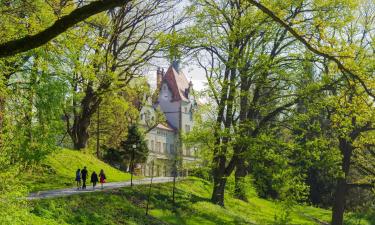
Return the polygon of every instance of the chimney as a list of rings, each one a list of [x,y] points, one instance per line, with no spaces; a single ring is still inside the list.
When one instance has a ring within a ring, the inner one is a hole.
[[[163,74],[163,69],[162,71],[160,67],[158,67],[157,72],[157,81],[156,86],[157,84],[157,89],[158,91],[161,87],[161,83]]]
[[[181,72],[179,71],[180,69],[180,61],[179,60],[175,60],[172,62],[172,66],[176,71],[177,73]]]

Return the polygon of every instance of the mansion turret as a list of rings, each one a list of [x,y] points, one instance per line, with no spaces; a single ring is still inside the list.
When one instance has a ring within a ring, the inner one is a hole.
[[[171,176],[172,170],[177,158],[181,160],[183,165],[196,160],[196,149],[184,145],[181,140],[181,134],[190,132],[194,125],[193,116],[194,111],[197,105],[193,95],[193,85],[191,81],[189,82],[184,74],[179,68],[178,63],[173,63],[166,72],[158,67],[157,75],[156,95],[153,99],[149,97],[146,105],[141,109],[141,124],[147,127],[154,121],[157,115],[157,110],[164,114],[165,121],[158,124],[153,124],[153,129],[146,134],[146,139],[150,152],[147,162],[141,166],[142,175],[150,176],[152,170],[151,166],[152,160],[154,163],[154,176]]]

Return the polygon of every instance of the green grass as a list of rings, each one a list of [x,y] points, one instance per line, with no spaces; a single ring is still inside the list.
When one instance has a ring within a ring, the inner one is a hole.
[[[60,224],[158,224],[199,225],[204,224],[211,225],[230,225],[253,224],[265,225],[270,224],[276,224],[274,220],[275,215],[281,215],[283,211],[283,205],[279,203],[259,198],[252,191],[248,203],[238,200],[227,194],[225,200],[225,208],[210,203],[209,199],[212,188],[212,186],[209,182],[195,178],[190,178],[177,183],[176,204],[174,207],[171,201],[172,189],[172,183],[153,185],[152,192],[150,210],[150,216],[145,217],[146,194],[148,190],[148,186],[136,186],[132,188],[124,188],[116,190],[108,190],[104,192],[83,194],[62,198],[38,200],[32,203],[34,209],[31,211],[37,216],[51,220],[55,220]],[[299,225],[310,225],[317,224],[316,220],[328,222],[330,219],[330,211],[308,206],[297,206],[292,210],[290,220],[288,224]],[[371,225],[371,222],[362,220],[362,225]],[[354,224],[347,220],[347,224]]]
[[[95,156],[78,151],[65,149],[61,149],[50,155],[44,161],[41,167],[35,168],[23,174],[22,179],[31,192],[36,191],[71,187],[75,187],[75,173],[78,168],[83,168],[83,166],[87,166],[89,175],[95,170],[98,174],[101,168],[104,170],[107,178],[107,182],[130,180],[130,174],[122,172],[99,160]]]

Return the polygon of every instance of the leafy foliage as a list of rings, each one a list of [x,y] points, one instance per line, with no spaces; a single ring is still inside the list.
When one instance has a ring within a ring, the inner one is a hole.
[[[149,151],[148,147],[143,135],[139,130],[137,126],[138,125],[130,125],[128,129],[128,135],[126,140],[122,141],[120,147],[121,145],[120,153],[122,157],[122,159],[129,161],[132,159],[134,160],[134,163],[141,163],[146,162]],[[136,148],[133,147],[135,146]]]

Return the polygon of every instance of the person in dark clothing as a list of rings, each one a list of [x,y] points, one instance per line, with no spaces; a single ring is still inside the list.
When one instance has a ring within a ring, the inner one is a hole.
[[[79,190],[81,186],[81,173],[80,169],[77,169],[76,173],[76,177],[75,180],[77,183],[77,189]]]
[[[82,189],[86,189],[86,184],[87,174],[88,172],[85,165],[84,169],[81,170],[82,184]]]
[[[98,176],[95,171],[94,171],[91,176],[91,180],[90,181],[93,185],[93,190],[95,190],[95,187],[98,181]]]

